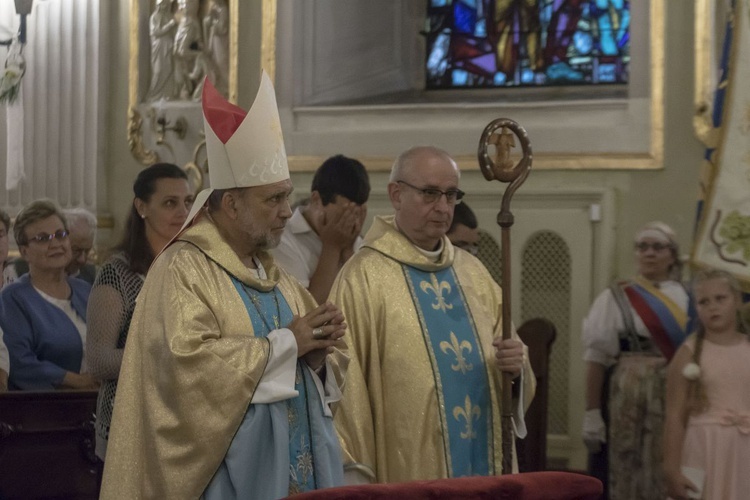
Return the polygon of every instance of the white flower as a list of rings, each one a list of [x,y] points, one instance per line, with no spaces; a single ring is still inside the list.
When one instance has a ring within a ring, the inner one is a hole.
[[[698,364],[693,362],[686,364],[682,371],[683,376],[689,380],[693,381],[699,379],[701,375],[701,370]]]
[[[15,85],[20,81],[23,74],[23,69],[19,66],[15,64],[10,64],[4,69],[1,79],[0,77],[0,82],[2,82],[2,87],[4,91]]]
[[[8,57],[0,74],[0,103],[14,103],[18,97],[21,85],[21,81],[24,75],[26,67],[25,60],[21,52],[22,49],[19,43],[14,42],[9,51]]]

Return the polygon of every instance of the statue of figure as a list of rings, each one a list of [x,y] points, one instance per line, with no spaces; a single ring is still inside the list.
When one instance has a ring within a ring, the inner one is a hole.
[[[180,19],[175,35],[174,52],[174,66],[176,87],[178,96],[182,99],[190,99],[195,89],[196,80],[200,75],[195,75],[195,70],[199,69],[196,62],[203,51],[203,43],[200,23],[197,16],[199,7],[198,0],[178,0],[178,12]]]
[[[511,149],[515,147],[515,136],[507,127],[503,127],[500,134],[492,134],[489,139],[488,143],[496,146],[496,154],[494,160],[497,166],[503,170],[512,170],[516,164],[511,158]]]
[[[169,99],[176,97],[174,75],[174,68],[172,56],[174,41],[174,33],[176,25],[176,21],[171,11],[172,0],[157,0],[154,11],[150,17],[149,26],[149,32],[151,43],[151,80],[147,97],[147,101],[154,101],[162,98]]]
[[[226,0],[213,0],[209,10],[203,21],[203,32],[206,36],[206,49],[208,76],[218,91],[227,98],[228,94],[229,50],[228,38],[229,34],[229,14]]]

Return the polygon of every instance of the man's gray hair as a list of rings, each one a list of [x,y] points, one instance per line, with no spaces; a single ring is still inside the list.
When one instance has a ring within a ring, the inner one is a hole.
[[[82,222],[86,223],[90,229],[91,233],[91,237],[95,240],[98,222],[95,214],[85,208],[77,207],[73,208],[63,209],[62,211],[67,220],[68,228],[75,226]]]
[[[414,146],[401,153],[395,160],[390,173],[389,182],[395,182],[403,179],[404,175],[413,165],[415,159],[420,156],[426,154],[442,157],[448,161],[456,165],[454,160],[445,150],[432,146]],[[460,171],[456,166],[456,170],[460,179]]]

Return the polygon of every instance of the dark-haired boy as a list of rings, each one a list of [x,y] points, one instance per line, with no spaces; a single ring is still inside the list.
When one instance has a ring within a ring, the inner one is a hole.
[[[317,170],[313,178],[309,203],[296,209],[286,226],[279,246],[273,250],[274,258],[281,267],[294,276],[305,286],[319,303],[325,303],[335,278],[341,267],[361,245],[360,235],[367,211],[367,202],[370,191],[368,174],[360,161],[340,155],[336,155],[326,160]]]
[[[478,245],[480,238],[476,216],[469,206],[463,202],[455,206],[451,226],[446,234],[454,246],[463,249],[476,256],[478,252]]]

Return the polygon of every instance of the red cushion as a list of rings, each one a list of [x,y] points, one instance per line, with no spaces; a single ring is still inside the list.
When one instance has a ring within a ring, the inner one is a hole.
[[[356,500],[390,498],[427,499],[495,499],[532,500],[599,500],[603,491],[602,483],[593,477],[575,473],[563,472],[530,472],[502,476],[461,478],[415,481],[400,483],[348,486],[325,489],[294,495],[294,500],[335,500],[339,499]]]

